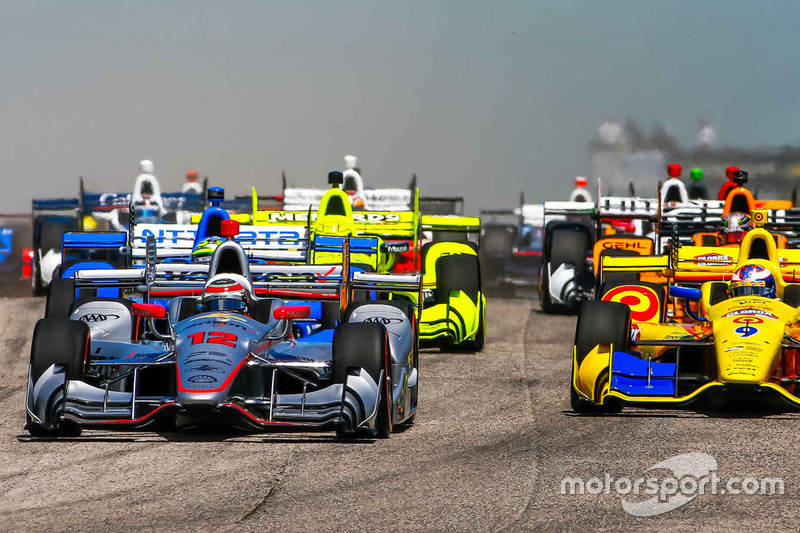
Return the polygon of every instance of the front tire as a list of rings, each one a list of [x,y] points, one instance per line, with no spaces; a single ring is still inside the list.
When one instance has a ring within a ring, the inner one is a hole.
[[[360,322],[362,323],[345,323],[336,328],[333,339],[333,383],[346,384],[348,373],[355,368],[365,370],[379,386],[379,394],[378,411],[375,423],[375,433],[378,438],[388,438],[392,430],[390,405],[391,387],[388,368],[388,335],[386,330],[381,324]],[[336,431],[339,438],[353,438],[352,428],[337,427]],[[382,370],[384,377],[381,381]]]
[[[580,365],[588,354],[599,344],[613,344],[615,351],[629,352],[630,311],[629,307],[621,303],[595,300],[583,302],[579,313],[574,344],[575,348],[577,364]],[[593,404],[581,398],[575,390],[571,378],[570,383],[570,397],[572,409],[576,412],[618,412],[623,408],[620,402],[614,402],[603,405]],[[571,377],[577,370],[573,365]]]
[[[67,380],[83,380],[86,361],[88,357],[90,340],[89,327],[85,323],[63,319],[45,318],[38,321],[35,327],[31,346],[30,369],[33,384],[35,385],[41,376],[53,365],[59,365],[64,366]],[[29,416],[26,428],[32,436],[73,436],[80,433],[80,428],[74,424],[56,420],[46,420],[47,428],[33,423]],[[27,393],[32,395],[32,390]]]

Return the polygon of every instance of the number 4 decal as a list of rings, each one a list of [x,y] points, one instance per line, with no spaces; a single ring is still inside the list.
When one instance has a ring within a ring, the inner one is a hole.
[[[207,340],[205,337],[206,333],[204,332],[198,332],[188,336],[192,340],[191,344],[193,345],[205,343],[215,344],[219,344],[235,348],[238,337],[234,334],[223,332],[209,332]]]

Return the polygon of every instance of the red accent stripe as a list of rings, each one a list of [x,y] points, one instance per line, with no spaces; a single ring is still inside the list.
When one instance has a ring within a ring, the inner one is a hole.
[[[206,292],[211,293],[224,293],[234,291],[239,291],[244,290],[241,284],[237,284],[233,286],[221,286],[223,287],[217,286],[212,285],[206,288]]]
[[[146,415],[137,419],[125,419],[103,420],[92,421],[88,423],[95,424],[114,424],[133,423],[137,423],[147,419],[151,417],[157,413],[157,412],[166,407],[177,405],[177,402],[169,402],[158,407]]]
[[[281,425],[285,426],[308,425],[312,424],[306,424],[289,422],[281,421],[270,421],[261,419],[253,415],[246,410],[237,405],[229,403],[225,403],[221,406],[233,408],[237,410],[252,420],[260,424],[269,425]]]
[[[287,289],[279,289],[255,288],[255,293],[260,296],[283,296],[307,299],[329,299],[334,300],[339,298],[338,293],[324,293],[312,291],[307,291]],[[183,289],[161,290],[154,290],[149,293],[153,298],[168,298],[186,296],[198,296],[203,294],[203,289]]]
[[[537,257],[542,255],[542,251],[517,251],[513,253],[513,255],[518,257],[533,256],[537,256]]]
[[[178,391],[186,393],[214,393],[223,392],[229,385],[236,376],[248,358],[246,355],[242,360],[232,371],[224,382],[220,387],[213,389],[188,389],[183,387],[180,375],[180,369],[178,364],[176,362],[177,379]]]

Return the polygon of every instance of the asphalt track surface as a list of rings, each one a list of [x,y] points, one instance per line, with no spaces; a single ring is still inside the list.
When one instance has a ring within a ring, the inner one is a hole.
[[[796,413],[709,414],[704,412],[627,409],[617,416],[580,416],[570,413],[567,392],[575,317],[542,315],[532,300],[490,300],[488,311],[488,345],[481,354],[423,353],[421,359],[421,407],[415,426],[386,440],[357,443],[337,442],[331,434],[248,434],[229,432],[85,432],[81,437],[58,441],[35,440],[25,434],[23,408],[30,334],[43,309],[43,299],[9,298],[0,302],[0,530],[99,531],[379,531],[660,530],[798,530],[800,422]],[[783,477],[784,495],[700,495],[674,511],[651,517],[634,517],[623,511],[620,494],[561,495],[563,477],[641,477],[652,466],[670,457],[691,452],[704,452],[717,460],[719,477]]]

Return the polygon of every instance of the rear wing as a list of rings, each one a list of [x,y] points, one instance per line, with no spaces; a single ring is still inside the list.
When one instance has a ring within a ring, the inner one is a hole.
[[[80,200],[71,198],[62,198],[58,199],[32,199],[32,216],[34,221],[41,216],[61,216],[78,220],[81,218],[82,209]]]
[[[254,226],[242,225],[235,239],[250,257],[267,261],[282,261],[305,262],[308,254],[308,236],[305,226]],[[131,249],[133,261],[147,258],[147,238],[153,237],[158,247],[159,258],[183,258],[190,259],[195,242],[197,229],[197,225],[167,224],[134,224],[131,239]]]
[[[411,190],[404,189],[385,188],[387,189],[366,189],[359,193],[366,209],[372,211],[409,211],[413,209],[414,196]],[[305,211],[318,209],[322,198],[328,189],[300,188],[286,188],[283,193],[283,209],[287,211]]]
[[[354,291],[419,292],[421,285],[421,275],[382,274],[355,272],[350,275],[349,270],[340,265],[252,265],[250,269],[253,287],[257,295],[265,296],[269,295],[310,299],[336,299],[341,297],[343,289]],[[209,273],[209,266],[205,264],[156,264],[151,268],[112,269],[102,270],[82,270],[75,273],[76,288],[117,288],[133,290],[155,297],[167,297],[197,295],[201,294]]]
[[[92,249],[99,248],[108,249],[125,247],[128,243],[128,234],[125,232],[65,232],[62,237],[62,249]]]
[[[463,215],[464,205],[464,197],[432,197],[421,196],[419,199],[419,205],[420,213],[424,215]]]
[[[416,240],[419,207],[418,206],[418,190],[414,190],[412,209],[376,211],[365,210],[359,211],[353,211],[353,221],[357,233],[363,235],[377,236],[382,238]],[[300,210],[260,210],[257,192],[252,190],[253,226],[267,225],[299,227],[307,227],[316,220],[318,215],[315,208]]]
[[[740,249],[733,247],[728,248],[692,246],[683,246],[670,255],[634,256],[602,256],[598,279],[601,283],[605,278],[605,273],[626,272],[651,273],[661,277],[673,279],[677,282],[691,282],[700,283],[708,281],[716,281],[729,280],[736,268],[739,257]],[[779,267],[786,282],[800,281],[800,250],[790,249],[779,249]]]

